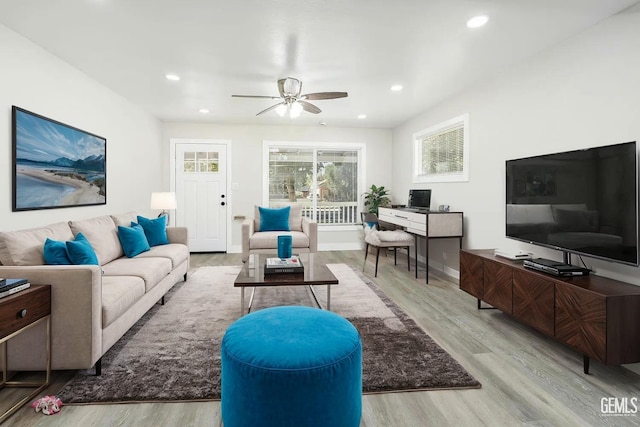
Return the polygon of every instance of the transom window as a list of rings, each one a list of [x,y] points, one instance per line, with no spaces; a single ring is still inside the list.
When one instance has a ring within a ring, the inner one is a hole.
[[[187,173],[202,173],[204,172],[215,173],[219,172],[219,153],[214,151],[210,152],[205,152],[199,151],[197,152],[184,152],[184,156],[183,171]]]
[[[303,215],[316,220],[320,224],[357,224],[359,220],[359,200],[358,196],[361,192],[363,148],[362,144],[336,144],[318,145],[265,142],[266,164],[265,170],[269,171],[266,178],[267,198],[266,203],[272,207],[290,203],[299,203],[303,205]]]
[[[468,181],[468,113],[452,119],[414,134],[414,183],[427,182],[441,182]]]

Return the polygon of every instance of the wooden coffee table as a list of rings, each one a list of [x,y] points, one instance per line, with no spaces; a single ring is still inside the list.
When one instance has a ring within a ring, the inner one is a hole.
[[[247,311],[249,314],[252,305],[256,287],[293,286],[308,286],[319,308],[323,308],[317,298],[313,288],[314,285],[327,285],[327,302],[326,310],[330,310],[330,306],[331,286],[339,284],[338,280],[328,268],[321,255],[317,253],[307,254],[298,254],[304,267],[304,274],[282,274],[264,275],[264,266],[266,258],[276,257],[276,254],[251,254],[238,275],[234,283],[234,287],[241,287],[241,316],[245,314],[245,288],[249,287],[253,288]]]

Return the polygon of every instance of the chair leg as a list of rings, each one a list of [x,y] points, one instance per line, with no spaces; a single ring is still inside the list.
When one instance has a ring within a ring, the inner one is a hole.
[[[366,244],[365,251],[365,255],[364,260],[363,267],[362,271],[364,272],[366,264],[366,260],[367,260],[369,244],[367,242]]]
[[[410,246],[407,246],[407,253],[408,267],[408,271],[410,271]]]
[[[418,238],[417,233],[414,237],[415,257],[415,277],[417,280],[418,276]]]
[[[393,248],[394,254],[394,265],[397,265],[397,252],[398,248],[396,247]]]
[[[377,247],[376,260],[375,268],[375,272],[374,277],[377,277],[378,265],[380,249],[380,247]]]

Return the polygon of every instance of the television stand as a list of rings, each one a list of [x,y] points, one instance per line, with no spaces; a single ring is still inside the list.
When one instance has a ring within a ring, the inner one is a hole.
[[[607,365],[616,365],[640,362],[640,325],[637,319],[640,312],[640,287],[619,281],[598,276],[557,277],[524,268],[522,261],[513,261],[495,256],[493,250],[460,250],[460,289],[502,311],[517,320],[574,349],[583,355],[583,372],[588,375],[590,358]]]

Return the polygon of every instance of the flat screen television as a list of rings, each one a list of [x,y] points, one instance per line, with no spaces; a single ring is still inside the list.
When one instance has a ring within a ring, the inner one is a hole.
[[[638,173],[636,141],[625,143],[510,160],[506,160],[506,237],[562,251],[566,261],[572,253],[630,265],[638,266]]]
[[[408,207],[421,210],[427,210],[430,208],[431,198],[431,189],[410,189],[409,192],[408,203]]]

